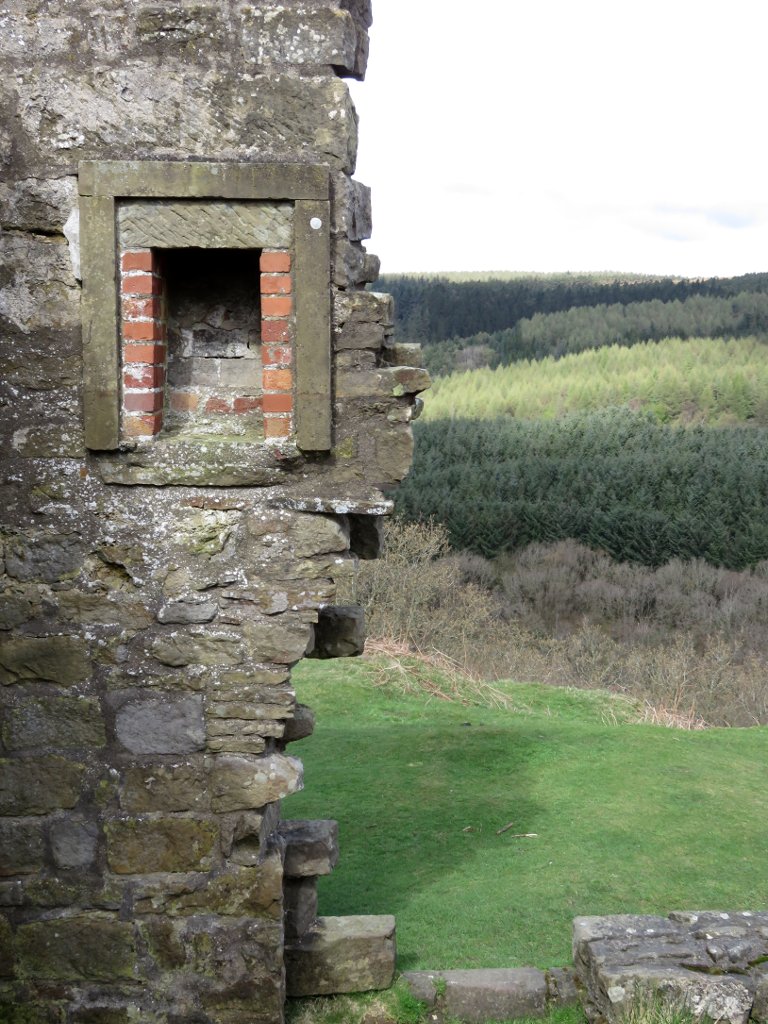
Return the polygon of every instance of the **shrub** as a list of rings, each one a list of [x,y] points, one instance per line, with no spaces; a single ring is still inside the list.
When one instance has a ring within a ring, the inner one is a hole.
[[[650,719],[675,723],[745,726],[768,722],[768,667],[764,653],[768,648],[768,565],[741,573],[715,568],[700,561],[671,563],[656,570],[614,561],[573,541],[531,546],[494,564],[478,556],[451,553],[442,525],[395,522],[388,524],[386,553],[381,560],[362,563],[352,593],[341,594],[342,599],[356,599],[366,606],[369,636],[400,652],[415,651],[453,665],[475,681],[513,680],[613,690],[646,704]]]

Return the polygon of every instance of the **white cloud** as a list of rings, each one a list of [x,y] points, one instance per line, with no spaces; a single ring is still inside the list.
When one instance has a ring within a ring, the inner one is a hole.
[[[749,0],[733,0],[726,9],[692,0],[648,0],[642,5],[605,0],[476,0],[470,5],[448,5],[442,0],[375,0],[368,81],[352,88],[361,117],[360,178],[373,187],[375,233],[370,248],[381,255],[385,270],[494,269],[610,269],[698,275],[738,273],[768,268],[768,213],[763,132],[764,41],[768,34],[768,6]]]

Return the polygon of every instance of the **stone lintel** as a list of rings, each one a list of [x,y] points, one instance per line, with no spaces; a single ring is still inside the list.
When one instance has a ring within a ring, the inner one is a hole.
[[[328,169],[321,165],[296,163],[243,163],[180,161],[82,161],[79,166],[79,192],[83,196],[164,198],[170,197],[290,200],[328,200],[330,187]]]

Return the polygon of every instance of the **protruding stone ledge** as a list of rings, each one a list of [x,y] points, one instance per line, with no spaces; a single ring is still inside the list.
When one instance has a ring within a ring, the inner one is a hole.
[[[287,470],[302,462],[300,452],[288,445],[266,447],[258,439],[251,443],[246,440],[237,442],[213,441],[160,441],[115,454],[93,456],[93,465],[103,482],[131,486],[253,486],[266,487],[278,484]]]
[[[380,491],[372,491],[364,494],[347,494],[341,497],[315,494],[304,496],[290,494],[273,498],[270,502],[272,508],[319,513],[388,516],[394,511],[394,502],[384,497]]]
[[[285,952],[287,996],[298,997],[384,989],[391,985],[395,968],[395,918],[388,915],[376,916],[321,917],[303,938],[286,945]]]
[[[284,743],[295,742],[312,735],[315,725],[315,715],[311,708],[302,704],[297,704],[293,715],[294,716],[286,721],[284,733],[282,738]]]
[[[337,863],[339,855],[338,842],[338,822],[331,820],[287,820],[280,823],[279,831],[286,844],[284,865],[285,876],[294,878],[318,876],[330,874]]]

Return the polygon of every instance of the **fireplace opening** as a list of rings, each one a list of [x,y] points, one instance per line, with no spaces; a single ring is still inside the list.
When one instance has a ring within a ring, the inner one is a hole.
[[[263,439],[260,258],[261,249],[207,249],[187,247],[162,250],[162,275],[164,280],[167,332],[167,380],[164,434],[231,436],[256,440]]]

